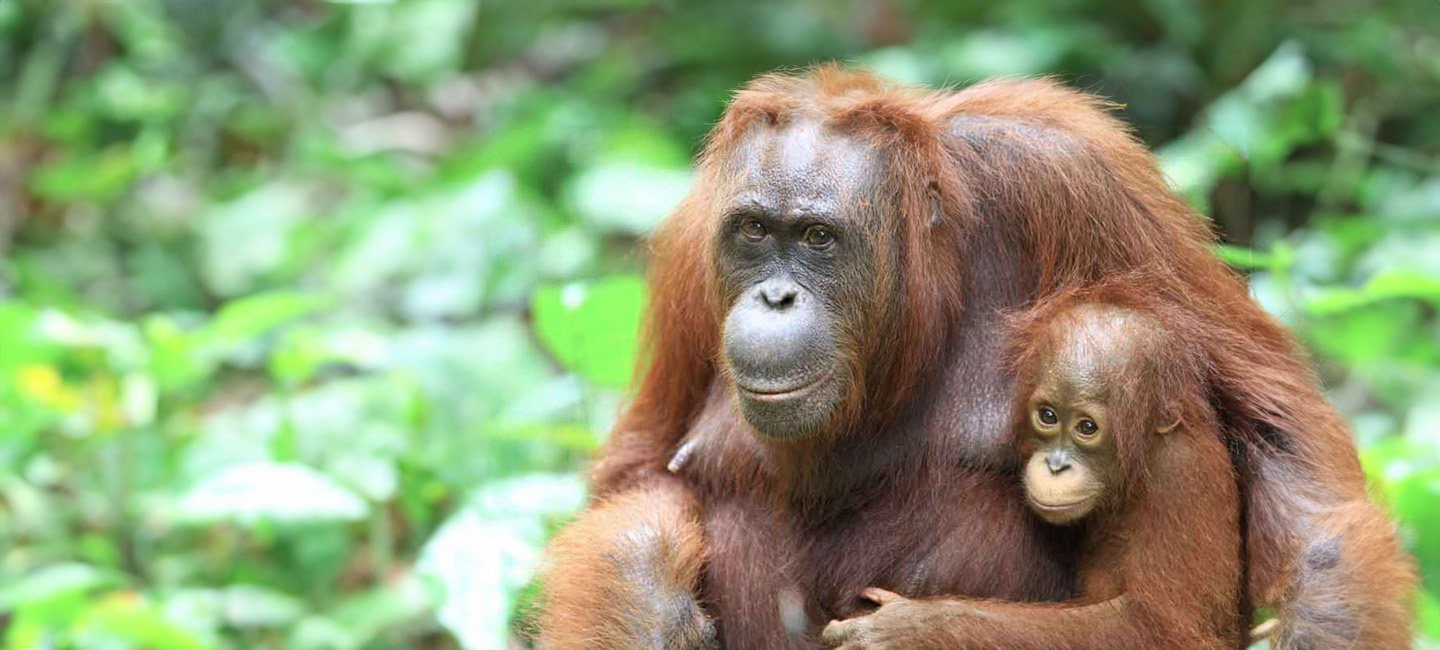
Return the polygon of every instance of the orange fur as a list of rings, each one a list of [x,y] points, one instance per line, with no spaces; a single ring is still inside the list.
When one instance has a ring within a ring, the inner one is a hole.
[[[1013,487],[1014,463],[1002,421],[1013,387],[1001,356],[1001,313],[1125,274],[1143,273],[1146,291],[1194,323],[1189,329],[1208,362],[1207,377],[1217,424],[1230,443],[1243,494],[1247,591],[1256,604],[1280,607],[1280,647],[1320,648],[1339,638],[1370,649],[1406,646],[1413,572],[1383,515],[1368,503],[1362,472],[1345,421],[1325,400],[1308,362],[1285,330],[1248,297],[1245,281],[1211,256],[1212,228],[1170,190],[1151,156],[1098,99],[1045,80],[996,80],[958,91],[913,89],[832,65],[795,75],[767,75],[739,92],[708,140],[693,193],[656,234],[651,248],[651,297],[639,385],[593,473],[595,492],[612,499],[673,479],[664,466],[686,438],[706,440],[672,497],[698,504],[711,557],[700,590],[731,646],[776,647],[786,637],[763,617],[735,616],[736,594],[783,579],[807,595],[813,635],[828,617],[855,616],[859,588],[884,585],[911,596],[954,595],[1028,601],[1062,599],[1071,587],[1057,578],[1075,551],[1026,519]],[[817,123],[835,138],[863,138],[883,159],[889,190],[871,198],[890,218],[868,226],[876,238],[899,238],[901,256],[878,265],[875,314],[859,317],[846,344],[857,387],[824,436],[786,447],[758,443],[737,413],[718,347],[725,300],[712,257],[720,206],[733,190],[739,148],[800,123]],[[616,615],[604,594],[621,590],[603,555],[561,551],[554,575],[576,574],[574,605],[555,634],[579,634]],[[607,548],[623,542],[626,525],[650,525],[646,514],[601,505],[609,523],[564,538]],[[770,548],[775,564],[729,561],[732,553],[752,554]],[[744,523],[757,517],[771,522],[757,529]],[[1318,551],[1339,559],[1309,563]],[[770,604],[745,601],[756,612]]]
[[[1209,367],[1196,335],[1204,325],[1184,311],[1154,298],[1140,272],[1049,297],[1014,320],[1011,338],[1019,381],[1013,419],[1022,458],[1033,452],[1027,400],[1063,339],[1060,329],[1081,326],[1072,318],[1077,309],[1091,304],[1123,309],[1131,318],[1114,332],[1123,339],[1096,341],[1107,354],[1127,356],[1127,364],[1101,379],[1120,468],[1119,484],[1109,486],[1108,504],[1081,522],[1080,597],[1073,607],[1085,608],[1116,599],[1114,606],[1080,626],[1065,608],[982,603],[975,606],[1004,613],[1011,628],[1031,630],[1027,639],[1018,632],[1004,634],[1000,640],[1009,648],[1118,648],[1125,647],[1226,648],[1244,644],[1249,610],[1243,591],[1239,481],[1212,410],[1208,390]],[[1158,429],[1170,426],[1176,417],[1179,424],[1162,435]]]
[[[546,587],[545,602],[539,622],[539,647],[563,649],[630,650],[637,648],[702,648],[709,624],[700,611],[697,596],[702,566],[706,557],[703,535],[693,502],[672,490],[651,488],[634,491],[601,502],[573,522],[552,542],[541,578]],[[688,613],[692,616],[659,624],[655,618]]]

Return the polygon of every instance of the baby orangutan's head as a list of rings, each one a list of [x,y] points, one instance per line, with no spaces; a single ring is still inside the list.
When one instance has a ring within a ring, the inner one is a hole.
[[[1024,483],[1029,505],[1044,521],[1062,525],[1077,522],[1097,508],[1119,499],[1127,475],[1124,445],[1143,445],[1143,441],[1129,438],[1170,431],[1178,422],[1161,385],[1171,382],[1153,380],[1159,371],[1154,358],[1163,354],[1166,337],[1160,325],[1144,314],[1113,306],[1085,304],[1066,311],[1050,323],[1034,356],[1032,379],[1022,385],[1034,386],[1025,405],[1028,429],[1021,449],[1024,454]]]

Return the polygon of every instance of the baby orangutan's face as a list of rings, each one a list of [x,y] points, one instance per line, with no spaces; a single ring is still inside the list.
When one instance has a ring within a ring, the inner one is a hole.
[[[1033,447],[1024,470],[1024,482],[1029,506],[1046,522],[1062,525],[1076,522],[1094,510],[1102,502],[1112,486],[1111,478],[1116,472],[1115,446],[1108,425],[1107,411],[1102,403],[1060,398],[1042,387],[1030,400],[1029,414]]]
[[[1027,401],[1030,452],[1023,471],[1028,504],[1044,521],[1062,525],[1076,522],[1091,512],[1116,490],[1121,475],[1116,451],[1112,415],[1124,417],[1112,412],[1110,388],[1126,369],[1133,345],[1137,320],[1126,312],[1106,309],[1081,309],[1053,325],[1033,392]]]

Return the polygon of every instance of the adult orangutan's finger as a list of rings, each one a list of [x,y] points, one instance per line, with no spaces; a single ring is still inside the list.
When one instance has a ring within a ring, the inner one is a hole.
[[[863,590],[861,596],[865,599],[882,606],[888,603],[904,599],[904,597],[890,591],[883,589],[873,587]]]

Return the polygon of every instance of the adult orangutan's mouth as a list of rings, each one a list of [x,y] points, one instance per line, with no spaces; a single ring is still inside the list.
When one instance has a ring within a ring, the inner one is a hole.
[[[737,382],[736,386],[740,392],[750,399],[764,401],[783,401],[798,398],[812,391],[830,378],[831,373],[826,372],[814,379],[795,387],[771,388],[753,388],[742,385]]]

